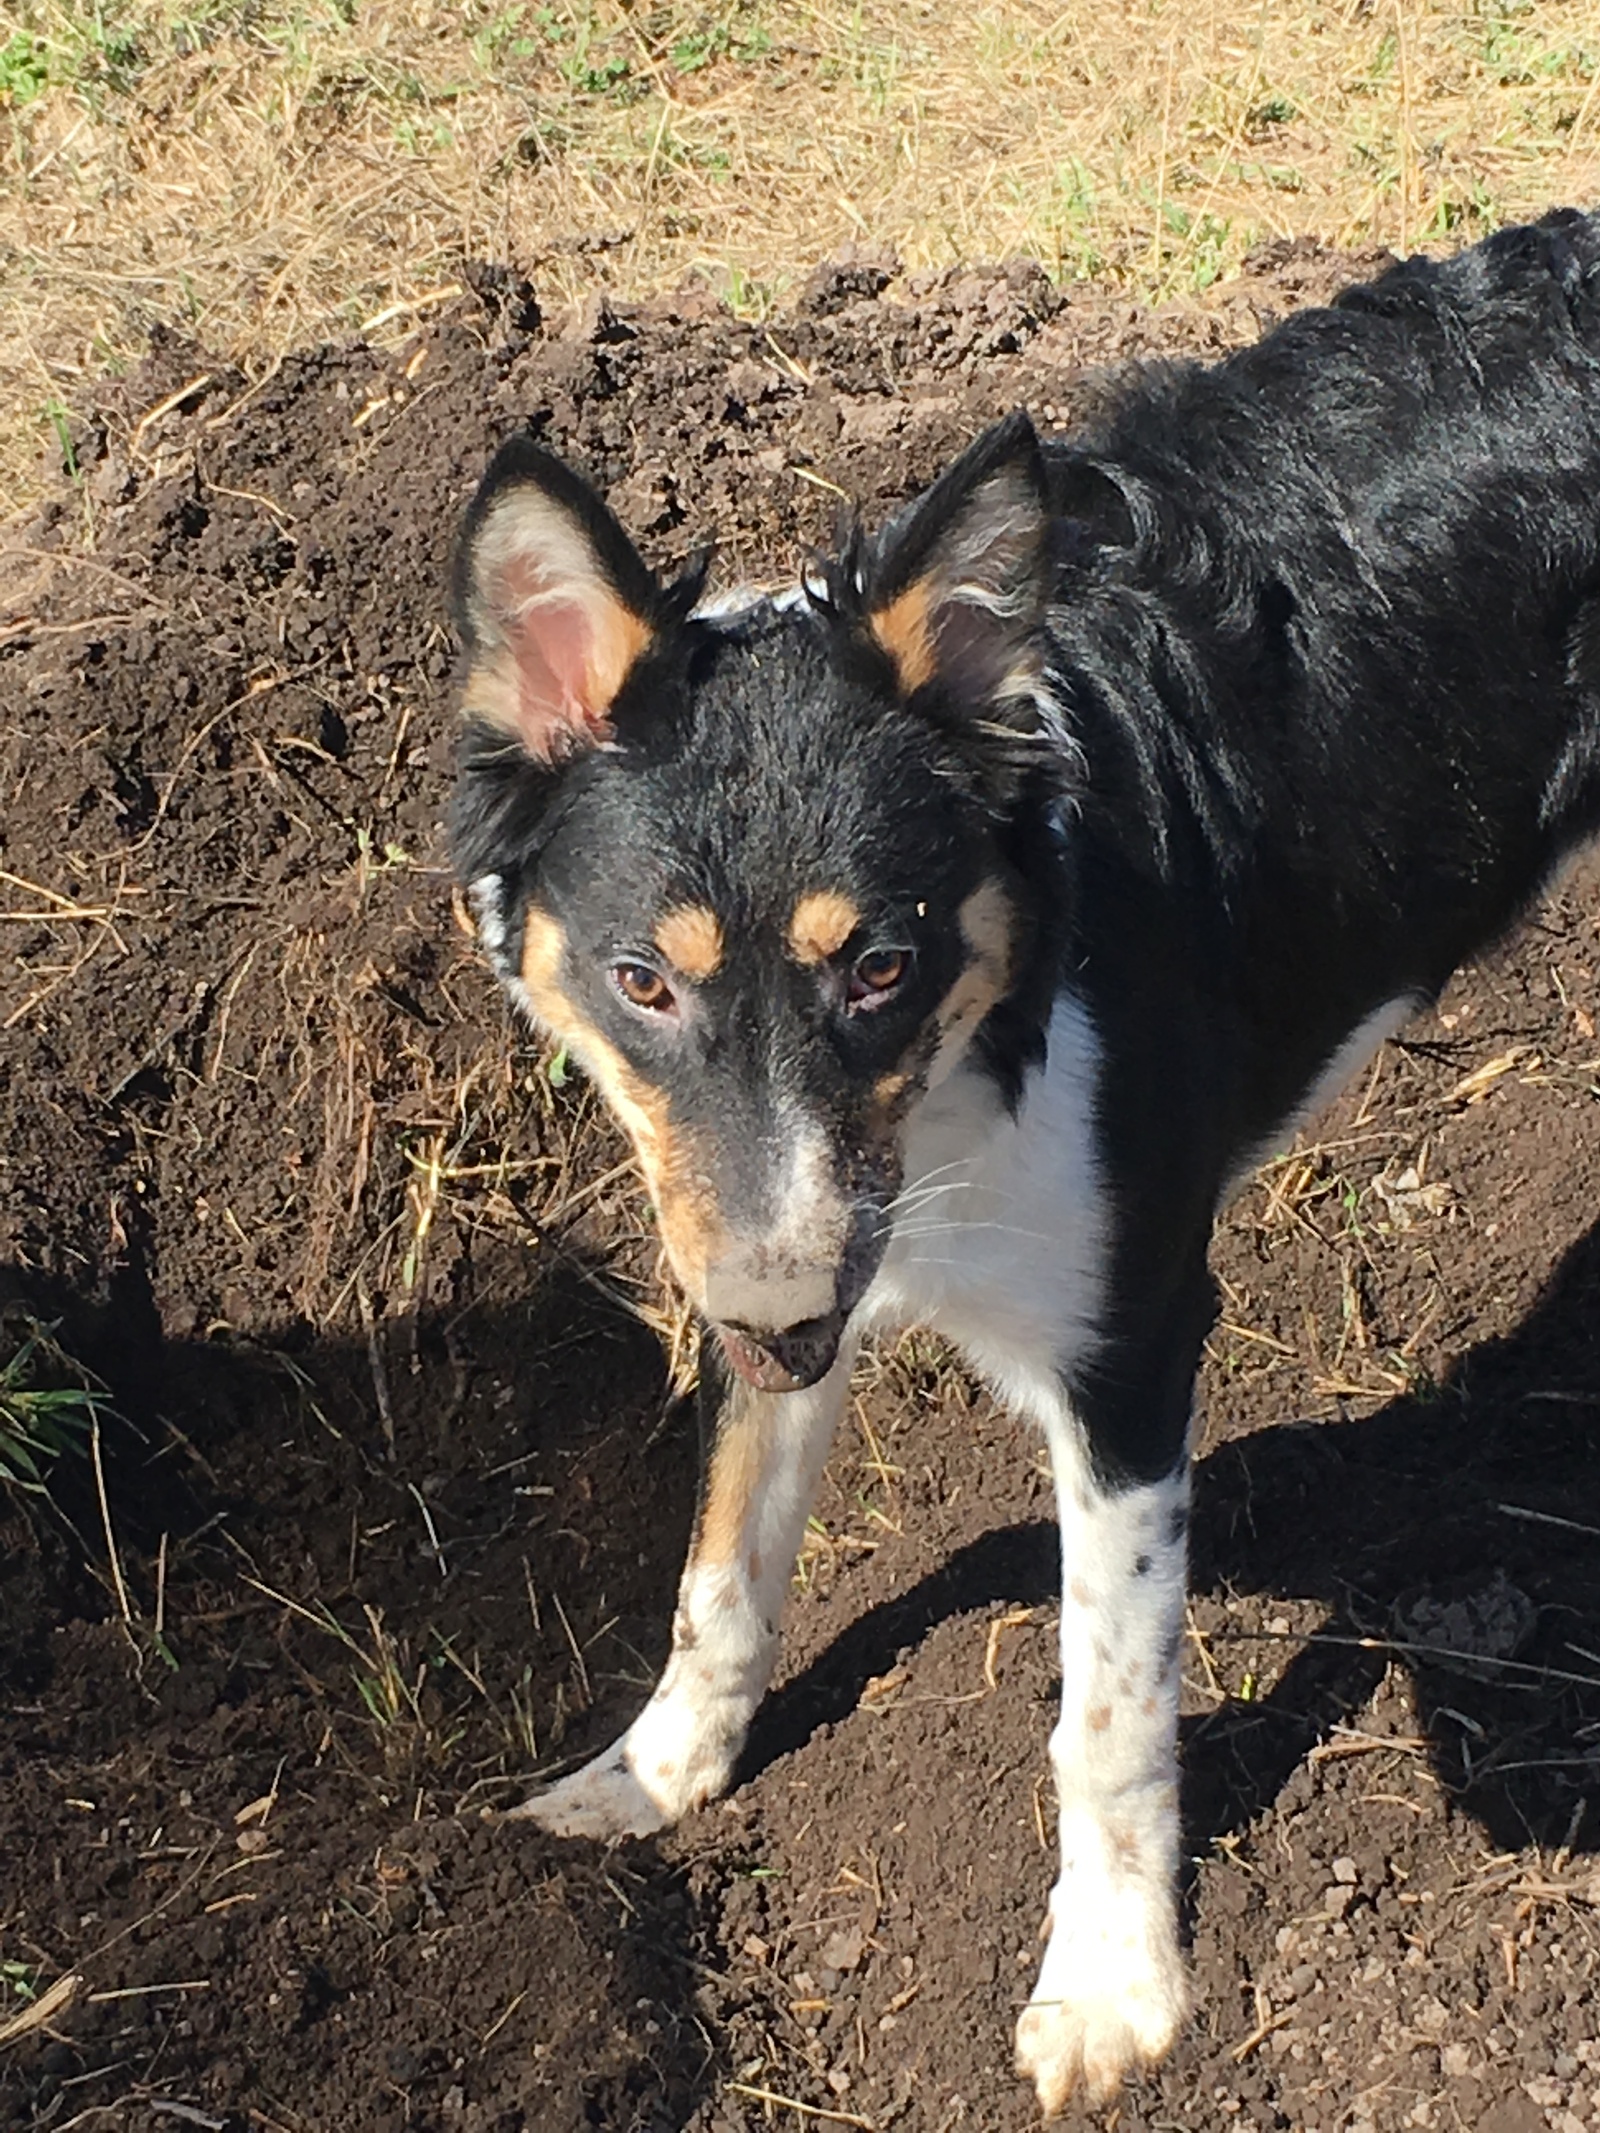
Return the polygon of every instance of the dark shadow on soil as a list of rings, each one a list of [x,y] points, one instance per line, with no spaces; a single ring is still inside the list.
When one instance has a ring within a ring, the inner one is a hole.
[[[1596,1777],[1595,1728],[1600,1702],[1600,1549],[1600,1224],[1567,1253],[1538,1306],[1515,1333],[1472,1351],[1444,1386],[1396,1400],[1364,1421],[1272,1427],[1218,1447],[1197,1465],[1192,1574],[1193,1589],[1322,1601],[1333,1611],[1259,1702],[1232,1701],[1183,1727],[1185,1852],[1199,1853],[1267,1809],[1312,1746],[1363,1706],[1391,1658],[1410,1666],[1437,1777],[1503,1849],[1536,1842],[1600,1849],[1600,1826],[1570,1828],[1576,1805]],[[1048,1603],[1060,1590],[1054,1526],[1036,1522],[988,1532],[906,1593],[867,1612],[763,1708],[739,1775],[745,1780],[855,1709],[866,1685],[949,1615],[1002,1603]],[[1418,1645],[1466,1652],[1466,1659],[1434,1659]]]
[[[0,1692],[11,1711],[0,1761],[0,1856],[39,1860],[45,1892],[26,1906],[31,1943],[51,1969],[76,1965],[112,2000],[80,2005],[0,2067],[0,2124],[53,2124],[67,2098],[136,2092],[163,2067],[219,2126],[250,2106],[376,2130],[460,2124],[464,2098],[491,2133],[598,2126],[661,2133],[680,2126],[716,2063],[692,2001],[705,1939],[683,1874],[646,1842],[615,1856],[484,1817],[523,1790],[516,1777],[623,1724],[661,1658],[694,1495],[693,1421],[668,1400],[659,1345],[574,1259],[556,1262],[522,1310],[466,1308],[449,1321],[385,1321],[375,1346],[285,1336],[285,1345],[162,1340],[138,1250],[97,1296],[0,1272],[0,1304],[23,1304],[105,1383],[119,1415],[103,1427],[104,1517],[89,1459],[58,1461],[48,1507],[0,1516]],[[104,1543],[108,1516],[133,1621],[124,1629]],[[211,1980],[191,2002],[161,1996],[173,1976]],[[265,1820],[238,1814],[270,1797]]]

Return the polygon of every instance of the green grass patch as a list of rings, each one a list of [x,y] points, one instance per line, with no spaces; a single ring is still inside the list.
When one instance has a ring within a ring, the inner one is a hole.
[[[59,1458],[85,1453],[96,1421],[113,1413],[105,1388],[55,1341],[54,1327],[15,1307],[0,1317],[0,1486],[40,1495],[48,1492],[50,1470]]]

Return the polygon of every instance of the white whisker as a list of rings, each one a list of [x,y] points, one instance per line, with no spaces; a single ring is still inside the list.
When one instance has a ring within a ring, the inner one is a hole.
[[[1000,1221],[954,1221],[897,1227],[892,1231],[897,1241],[917,1241],[941,1235],[961,1235],[980,1231],[999,1232],[1031,1242],[1049,1244],[1056,1241],[1049,1236]]]
[[[923,1212],[944,1195],[963,1189],[970,1189],[973,1181],[967,1180],[954,1180],[927,1189],[923,1192],[911,1197],[903,1197],[884,1209],[883,1213],[890,1220]]]
[[[970,1185],[971,1179],[952,1180],[949,1184],[933,1187],[931,1182],[951,1171],[970,1167],[970,1159],[960,1159],[931,1168],[907,1184],[886,1206],[885,1213],[895,1211],[930,1189],[937,1191],[953,1189],[957,1185]]]

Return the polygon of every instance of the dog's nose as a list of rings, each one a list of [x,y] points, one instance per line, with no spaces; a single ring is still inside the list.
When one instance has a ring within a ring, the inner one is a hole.
[[[719,1324],[736,1327],[759,1342],[832,1315],[838,1298],[836,1270],[822,1266],[805,1266],[770,1272],[755,1272],[746,1264],[723,1261],[708,1270],[703,1304],[708,1315]]]
[[[720,1324],[717,1330],[723,1353],[736,1374],[758,1390],[770,1393],[792,1392],[819,1382],[831,1369],[839,1351],[847,1314],[837,1309],[827,1316],[799,1323],[779,1333],[754,1334],[736,1326]]]

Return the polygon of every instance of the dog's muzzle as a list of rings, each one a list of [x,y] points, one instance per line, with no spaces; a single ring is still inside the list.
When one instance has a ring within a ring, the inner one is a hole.
[[[802,1389],[825,1377],[837,1354],[848,1312],[841,1303],[839,1270],[829,1265],[808,1265],[756,1272],[746,1263],[725,1263],[710,1270],[705,1284],[704,1307],[715,1327],[731,1369],[745,1381],[763,1392],[780,1393]]]

